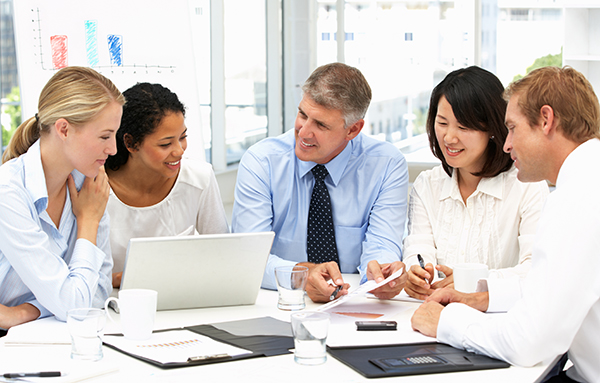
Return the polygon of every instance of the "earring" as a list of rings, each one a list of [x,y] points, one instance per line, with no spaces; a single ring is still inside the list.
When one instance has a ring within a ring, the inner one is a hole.
[[[490,140],[492,140],[496,137],[492,135],[491,137],[490,135]]]

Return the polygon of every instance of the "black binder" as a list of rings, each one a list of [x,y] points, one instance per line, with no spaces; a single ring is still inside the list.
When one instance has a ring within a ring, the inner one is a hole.
[[[294,349],[294,341],[292,336],[270,335],[255,335],[243,336],[235,335],[217,328],[210,324],[187,327],[182,328],[211,338],[217,341],[228,344],[251,351],[252,353],[235,356],[219,356],[174,363],[162,363],[158,361],[127,352],[104,341],[105,345],[125,354],[154,365],[164,369],[193,366],[217,363],[260,357],[266,357],[291,353],[290,349]],[[258,318],[274,325],[284,323],[289,327],[289,323],[280,321],[270,317]],[[247,321],[255,321],[258,319],[251,319]],[[174,329],[160,331],[169,331]]]
[[[437,343],[416,344],[372,346],[328,348],[329,354],[367,378],[372,378],[440,373],[490,369],[507,368],[511,365],[503,361],[457,349],[445,344]]]

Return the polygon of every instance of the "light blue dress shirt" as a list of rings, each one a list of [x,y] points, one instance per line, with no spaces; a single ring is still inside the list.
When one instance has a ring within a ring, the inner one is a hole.
[[[387,263],[401,260],[401,245],[406,221],[408,173],[406,161],[400,151],[392,145],[360,134],[350,142],[342,152],[325,165],[329,173],[325,180],[331,198],[336,241],[340,262],[340,268],[343,273],[353,273],[360,272],[364,280],[368,262],[375,259],[380,263]],[[306,244],[308,212],[314,180],[311,170],[317,163],[300,161],[295,154],[295,136],[292,130],[278,137],[264,139],[250,148],[243,156],[239,166],[232,220],[232,232],[251,232],[274,231],[276,234],[263,279],[262,288],[276,289],[274,267],[307,262]]]
[[[58,230],[47,213],[48,196],[41,159],[39,140],[25,154],[0,166],[0,304],[11,306],[30,303],[39,309],[42,317],[54,314],[60,320],[66,320],[66,314],[69,309],[81,307],[102,307],[112,290],[112,259],[109,242],[109,218],[106,211],[100,223],[97,236],[97,246],[85,239],[77,239],[77,225],[68,192]],[[82,186],[85,176],[74,170],[72,176],[79,190]]]

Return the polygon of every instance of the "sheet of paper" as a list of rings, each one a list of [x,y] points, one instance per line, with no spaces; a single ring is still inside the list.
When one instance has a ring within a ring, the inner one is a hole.
[[[377,301],[363,298],[361,299],[353,299],[353,300],[326,310],[330,315],[330,322],[332,325],[343,324],[350,324],[354,325],[355,321],[374,321],[389,320],[399,312],[403,310],[403,308],[397,304],[392,303],[388,301]]]
[[[143,341],[134,341],[126,339],[125,337],[108,335],[104,337],[104,342],[114,346],[128,353],[136,355],[162,363],[185,363],[191,357],[214,356],[212,355],[226,354],[230,356],[235,356],[252,353],[250,351],[219,342],[207,337],[188,330],[170,330],[172,331],[159,332],[153,333],[150,339]]]
[[[341,297],[318,308],[317,311],[326,311],[338,305],[357,297],[363,297],[369,292],[388,283],[393,280],[399,277],[403,273],[403,269],[400,269],[382,281],[378,283],[373,280],[370,280],[361,285],[357,288],[349,292],[348,294]]]
[[[411,302],[418,303],[422,303],[425,301],[418,299],[414,298],[410,296],[403,290],[402,289],[401,293],[390,299],[396,301]],[[371,299],[379,299],[374,295],[369,293],[366,296]]]
[[[434,338],[427,337],[413,330],[410,324],[410,320],[415,308],[415,304],[404,304],[388,300],[370,299],[366,297],[361,297],[327,311],[331,316],[331,323],[327,340],[327,345],[331,347],[361,346],[376,345],[435,342]],[[396,331],[357,331],[355,321],[368,321],[388,320],[397,321],[398,327]]]
[[[52,345],[71,345],[71,339],[65,322],[58,321],[55,317],[49,317],[40,319],[17,326],[11,328],[8,333],[4,338],[4,342],[5,346],[29,346]]]
[[[97,377],[103,376],[102,381],[129,381],[107,376],[120,371],[120,363],[111,357],[109,349],[104,347],[104,358],[95,362],[90,362],[70,359],[71,345],[49,345],[17,347],[3,347],[0,341],[0,367],[1,373],[21,373],[45,371],[61,371],[61,377],[43,378],[34,378],[7,380],[13,382],[67,383],[84,382],[90,380],[97,382]],[[52,326],[48,326],[50,331],[45,335],[49,337]],[[63,322],[59,322],[66,328],[68,326]]]
[[[59,378],[52,378],[52,383],[72,383],[81,382],[97,378],[97,377],[119,372],[119,366],[94,366],[91,369],[89,366],[86,368],[82,368],[67,370],[64,375]],[[47,378],[37,378],[35,379],[29,379],[33,382],[48,382]]]
[[[331,314],[331,324],[326,344],[331,347],[364,346],[375,345],[435,342],[434,338],[427,337],[413,330],[410,324],[410,319],[415,308],[414,304],[403,305],[391,300],[380,300],[368,292],[388,283],[402,274],[402,269],[379,283],[369,281],[353,290],[347,295],[324,305],[316,310],[325,311]],[[395,320],[399,323],[397,331],[357,331],[355,321]],[[418,302],[402,292],[397,300],[403,301]]]
[[[435,338],[428,337],[414,330],[410,326],[402,327],[399,321],[399,328],[395,331],[356,331],[356,327],[354,324],[342,325],[334,325],[330,326],[329,332],[326,343],[330,347],[343,347],[366,346],[376,345],[399,344],[422,343],[436,342]]]
[[[75,383],[82,382],[113,373],[119,372],[119,368],[115,366],[108,367],[95,365],[90,367],[74,369],[66,371],[63,370],[60,377],[51,377],[51,383]],[[10,382],[49,383],[47,376],[42,378],[29,377],[25,379],[8,379],[0,377],[0,382]]]

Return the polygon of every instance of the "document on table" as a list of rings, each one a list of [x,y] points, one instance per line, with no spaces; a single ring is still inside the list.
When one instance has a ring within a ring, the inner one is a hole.
[[[106,335],[103,342],[117,348],[129,354],[142,357],[162,364],[171,363],[186,363],[190,359],[199,358],[207,360],[214,358],[225,356],[232,357],[252,353],[251,351],[219,342],[207,337],[188,330],[169,330],[171,331],[157,332],[153,333],[150,339],[143,341],[135,341],[129,340],[122,336]]]
[[[316,310],[325,311],[331,314],[331,323],[327,340],[327,345],[331,347],[341,347],[409,343],[425,343],[435,341],[433,339],[413,330],[410,324],[410,317],[415,309],[414,305],[406,305],[389,300],[367,299],[372,296],[369,292],[388,283],[402,275],[402,268],[378,284],[372,280],[368,281],[362,285],[336,300],[326,304]],[[398,320],[398,327],[397,331],[357,331],[355,323],[358,320],[366,321],[373,320]]]
[[[382,281],[378,283],[373,280],[369,280],[354,290],[350,291],[348,294],[341,297],[318,308],[317,311],[326,311],[338,305],[357,297],[363,297],[369,292],[388,283],[393,280],[401,276],[403,272],[403,269],[400,269]]]
[[[11,328],[4,339],[5,346],[35,346],[46,345],[50,346],[57,345],[71,345],[71,340],[66,323],[58,320],[54,317],[47,317],[16,326]]]
[[[36,382],[45,383],[51,382],[54,383],[77,383],[98,378],[98,377],[119,372],[118,366],[112,365],[90,365],[89,363],[85,365],[79,364],[77,367],[54,369],[61,372],[61,376],[57,377],[52,377],[49,381],[48,377],[37,377],[17,378],[4,378],[0,374],[0,383],[21,382],[38,383]],[[20,370],[13,370],[18,372],[29,371],[39,371],[39,370],[28,368]],[[107,380],[111,380],[109,377]]]
[[[390,298],[390,300],[397,301],[409,302],[418,303],[422,303],[425,301],[423,300],[417,299],[410,296],[406,293],[404,289],[403,289],[400,294],[392,298]],[[368,293],[370,294],[366,294],[367,298],[376,299],[380,299],[375,296],[375,295]]]

